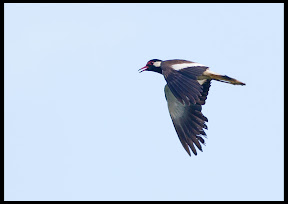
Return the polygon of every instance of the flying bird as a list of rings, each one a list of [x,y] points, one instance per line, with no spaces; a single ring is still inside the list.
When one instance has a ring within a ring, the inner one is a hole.
[[[177,59],[163,61],[158,59],[152,59],[142,68],[138,70],[140,73],[144,71],[151,71],[159,73],[163,75],[167,83],[164,88],[165,96],[168,105],[168,109],[174,126],[179,139],[186,152],[191,156],[190,149],[197,156],[196,146],[202,152],[202,148],[201,144],[205,144],[205,141],[203,137],[207,137],[204,129],[208,129],[205,123],[209,120],[201,113],[202,107],[205,103],[212,80],[228,83],[235,85],[244,85],[246,84],[226,75],[221,75],[211,71],[207,66],[192,61]]]

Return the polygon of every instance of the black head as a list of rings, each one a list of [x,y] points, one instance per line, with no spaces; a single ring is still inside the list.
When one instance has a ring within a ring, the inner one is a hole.
[[[162,60],[157,59],[153,59],[149,61],[148,61],[146,65],[147,66],[145,66],[137,71],[141,72],[140,73],[144,71],[152,71],[157,72],[161,74],[162,74],[161,65]]]

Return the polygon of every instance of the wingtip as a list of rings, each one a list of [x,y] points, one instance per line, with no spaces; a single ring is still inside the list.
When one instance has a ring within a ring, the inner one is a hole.
[[[189,156],[191,157],[191,153],[189,149],[187,149],[189,150],[185,149]]]

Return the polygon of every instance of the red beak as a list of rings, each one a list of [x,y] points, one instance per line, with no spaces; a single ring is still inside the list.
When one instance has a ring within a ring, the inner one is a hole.
[[[139,72],[140,73],[146,70],[147,68],[148,70],[148,66],[145,66],[143,67],[138,70]]]

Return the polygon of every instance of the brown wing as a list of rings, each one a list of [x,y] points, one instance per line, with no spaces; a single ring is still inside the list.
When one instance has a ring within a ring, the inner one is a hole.
[[[207,129],[205,122],[208,122],[208,119],[203,115],[201,111],[202,109],[201,105],[205,104],[205,101],[207,97],[210,86],[210,80],[207,80],[201,87],[203,90],[199,97],[199,101],[195,104],[186,105],[179,102],[179,101],[174,95],[167,84],[165,87],[165,95],[168,105],[169,112],[174,126],[181,143],[186,151],[191,156],[190,152],[189,147],[196,156],[197,152],[195,146],[202,151],[202,147],[201,144],[205,144],[205,140],[204,140],[203,136],[207,136],[203,129]]]
[[[166,81],[169,88],[173,94],[177,99],[177,100],[183,104],[189,105],[192,104],[196,104],[196,103],[201,95],[202,91],[202,86],[198,83],[197,78],[199,76],[203,74],[203,72],[209,67],[202,66],[198,66],[188,67],[184,69],[179,70],[175,70],[168,66],[167,67],[164,63],[162,70],[162,74],[164,75]]]

